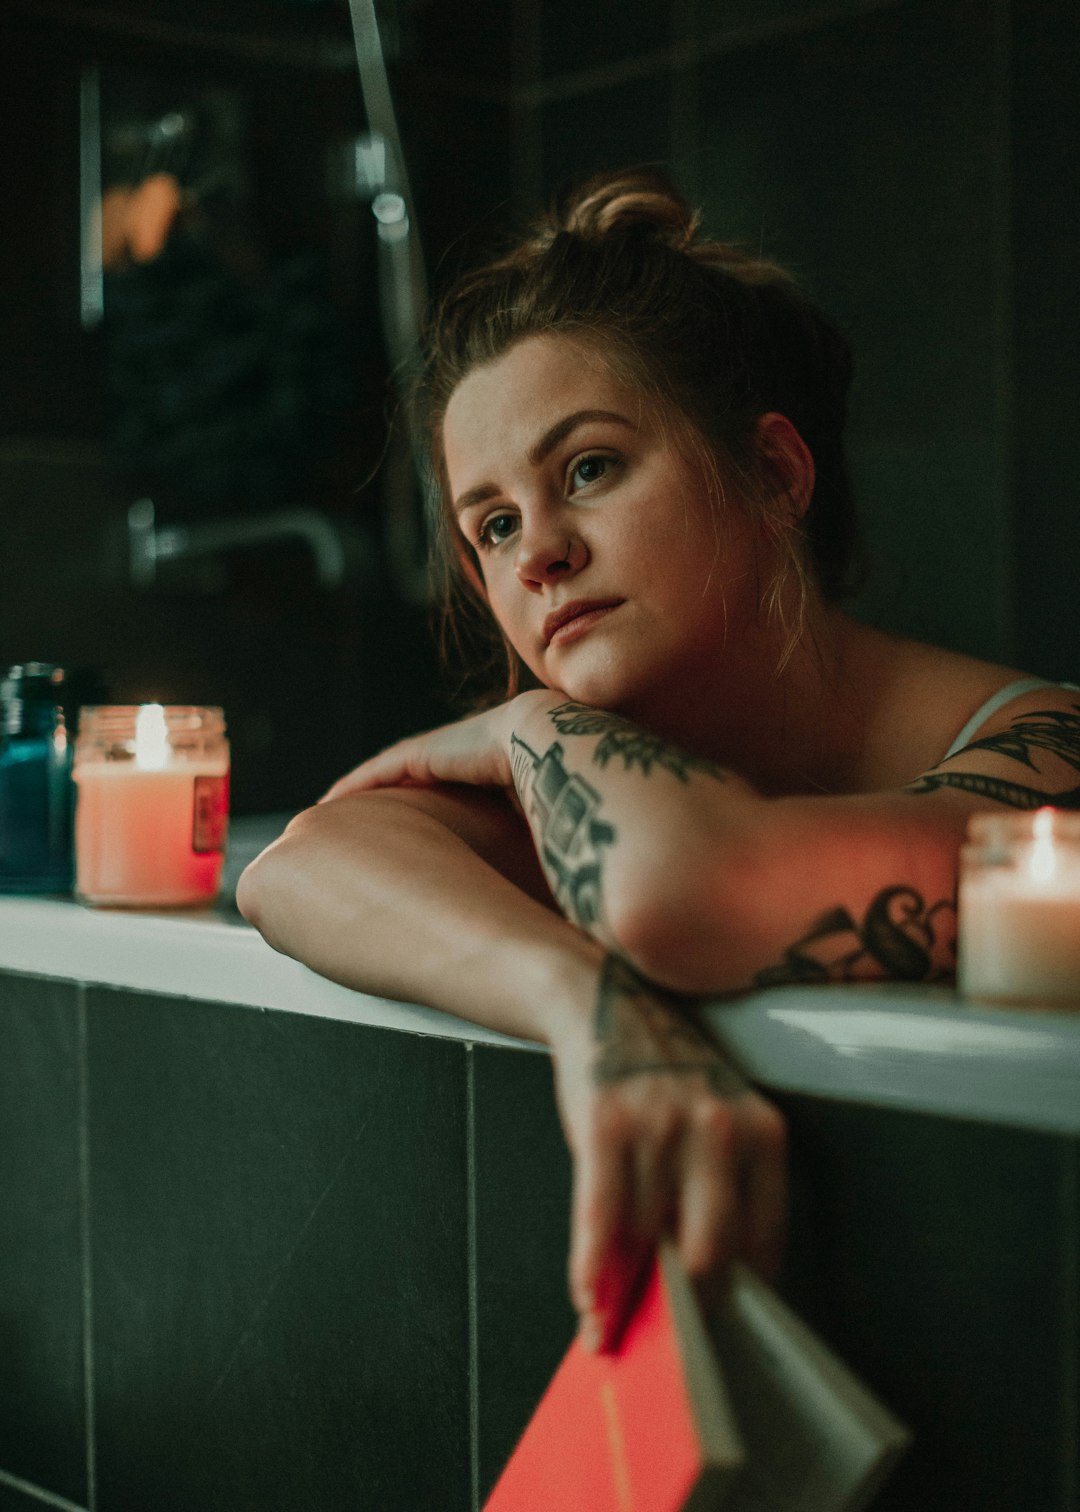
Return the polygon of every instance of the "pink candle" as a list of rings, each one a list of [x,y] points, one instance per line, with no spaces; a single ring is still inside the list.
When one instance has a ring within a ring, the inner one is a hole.
[[[143,706],[82,710],[74,773],[78,791],[75,832],[77,893],[85,901],[100,905],[147,907],[179,906],[211,902],[218,890],[227,830],[228,800],[228,752],[220,710]]]

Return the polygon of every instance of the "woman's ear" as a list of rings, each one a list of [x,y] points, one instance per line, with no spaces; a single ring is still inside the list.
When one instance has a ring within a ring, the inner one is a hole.
[[[756,450],[776,481],[777,492],[789,500],[794,521],[801,521],[812,498],[816,473],[812,454],[796,428],[786,416],[777,412],[767,412],[756,421],[754,438]]]

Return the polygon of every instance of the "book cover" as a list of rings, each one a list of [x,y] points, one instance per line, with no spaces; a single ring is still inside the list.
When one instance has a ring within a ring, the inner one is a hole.
[[[573,1341],[486,1504],[487,1512],[718,1512],[743,1461],[742,1444],[697,1304],[672,1246],[663,1245],[616,1353],[594,1356]]]

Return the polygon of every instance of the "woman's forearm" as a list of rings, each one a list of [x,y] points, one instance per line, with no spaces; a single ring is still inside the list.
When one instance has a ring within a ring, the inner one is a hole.
[[[417,789],[356,794],[306,811],[243,873],[237,893],[239,908],[274,947],[344,985],[399,1000],[422,1002],[502,1031],[548,1043],[560,1035],[586,1034],[602,950],[539,898],[543,884],[530,870],[527,835],[502,795]],[[511,828],[525,841],[522,851],[515,848]],[[501,870],[479,853],[487,849]]]

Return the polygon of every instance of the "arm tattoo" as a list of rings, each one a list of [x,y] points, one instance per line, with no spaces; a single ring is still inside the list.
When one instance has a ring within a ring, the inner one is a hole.
[[[567,702],[550,711],[550,717],[559,733],[565,735],[598,735],[602,737],[593,754],[594,763],[603,769],[613,757],[620,757],[627,772],[637,765],[646,777],[655,766],[665,769],[684,784],[688,783],[691,771],[703,772],[722,781],[724,776],[722,769],[706,759],[692,755],[610,712],[574,702]]]
[[[719,1046],[689,1000],[655,986],[620,959],[610,954],[602,963],[593,1024],[598,1053],[591,1072],[595,1085],[611,1085],[643,1074],[702,1074],[716,1096],[740,1095],[748,1090],[746,1082],[723,1057]]]
[[[578,774],[568,772],[562,760],[563,747],[555,741],[541,757],[516,735],[512,735],[511,762],[514,781],[535,833],[540,861],[558,904],[571,921],[596,935],[608,933],[603,920],[602,891],[603,848],[615,843],[616,829],[599,819],[600,795]]]
[[[1048,804],[1071,810],[1080,809],[1080,787],[1052,794],[1027,786],[980,774],[961,772],[935,772],[925,774],[903,790],[916,796],[943,788],[953,788],[1019,809],[1035,809]]]
[[[956,909],[953,899],[944,899],[929,907],[918,890],[904,885],[882,889],[874,898],[859,923],[846,908],[838,907],[820,916],[796,942],[785,950],[780,962],[757,973],[754,980],[755,987],[847,981],[866,977],[868,964],[887,979],[906,981],[949,981],[955,973]]]

